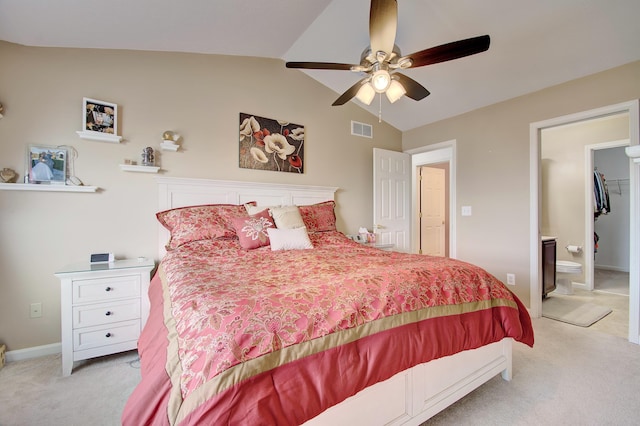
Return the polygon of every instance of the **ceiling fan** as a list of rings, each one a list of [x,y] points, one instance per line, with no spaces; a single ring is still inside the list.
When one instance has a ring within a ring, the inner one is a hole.
[[[364,77],[342,94],[332,105],[334,106],[343,105],[354,97],[369,105],[377,93],[385,93],[390,102],[394,103],[404,95],[419,102],[431,93],[418,82],[396,71],[444,62],[486,51],[489,47],[490,41],[489,35],[485,35],[457,41],[426,49],[403,57],[395,43],[397,24],[397,0],[371,0],[369,28],[370,46],[362,53],[360,65],[320,62],[286,62],[286,68],[334,70],[347,70],[367,73]]]

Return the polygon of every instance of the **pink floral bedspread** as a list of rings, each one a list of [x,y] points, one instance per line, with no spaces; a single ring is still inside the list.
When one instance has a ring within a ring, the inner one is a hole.
[[[417,342],[436,346],[395,368],[381,368],[385,377],[421,362],[510,337],[532,346],[533,336],[530,321],[520,302],[501,282],[479,267],[456,260],[383,251],[356,243],[337,232],[310,233],[314,250],[271,251],[269,247],[244,251],[235,239],[196,241],[169,252],[161,264],[164,318],[169,338],[166,370],[173,386],[167,410],[168,423],[192,424],[205,411],[229,412],[216,417],[216,421],[231,422],[234,409],[227,406],[229,400],[239,399],[237,388],[248,381],[259,395],[258,376],[272,373],[280,367],[297,363],[295,375],[316,374],[320,355],[345,353],[357,344],[389,349],[381,336],[403,336],[410,329],[439,325],[438,331],[427,331]],[[359,385],[327,400],[338,402],[381,378],[364,378]],[[310,410],[295,420],[274,418],[276,422],[302,422],[328,407],[314,401]],[[446,338],[446,344],[440,345],[424,336]],[[339,373],[318,373],[325,381]],[[205,400],[213,400],[217,405],[202,409]],[[313,368],[302,367],[307,360],[318,362]],[[463,328],[473,331],[473,336],[463,335]]]

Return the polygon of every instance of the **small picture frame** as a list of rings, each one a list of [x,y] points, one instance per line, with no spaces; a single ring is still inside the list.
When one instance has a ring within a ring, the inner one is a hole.
[[[68,150],[65,148],[49,146],[29,145],[27,157],[28,163],[29,183],[38,184],[50,184],[65,185],[66,181],[67,165]]]
[[[83,100],[83,131],[114,135],[118,135],[118,127],[117,104],[84,97]]]

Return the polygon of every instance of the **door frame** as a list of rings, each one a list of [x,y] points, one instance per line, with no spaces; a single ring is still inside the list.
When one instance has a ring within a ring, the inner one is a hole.
[[[411,156],[412,170],[411,190],[412,194],[411,215],[411,245],[412,253],[418,253],[419,228],[416,224],[415,214],[418,208],[418,199],[417,195],[419,182],[417,181],[416,172],[418,167],[432,164],[443,163],[449,163],[449,189],[448,193],[449,201],[449,258],[456,258],[456,169],[456,139],[404,151]]]
[[[640,145],[640,109],[638,100],[634,100],[537,122],[530,124],[530,312],[533,317],[540,317],[542,313],[542,296],[540,243],[541,239],[540,226],[541,208],[540,197],[541,186],[540,157],[541,129],[588,120],[614,114],[629,113],[629,146]],[[636,344],[640,344],[640,262],[630,262],[629,333],[629,341]],[[630,161],[630,203],[631,209],[630,218],[637,218],[640,213],[640,167]],[[635,220],[630,220],[630,259],[640,258],[640,224]]]
[[[595,231],[595,227],[593,215],[593,207],[594,181],[593,177],[594,165],[594,155],[595,151],[603,150],[613,148],[630,146],[630,139],[613,141],[587,145],[585,147],[585,221],[584,257],[585,261],[585,266],[584,270],[585,278],[584,289],[594,291],[594,274],[595,262],[594,258],[595,252],[593,241],[593,236]]]

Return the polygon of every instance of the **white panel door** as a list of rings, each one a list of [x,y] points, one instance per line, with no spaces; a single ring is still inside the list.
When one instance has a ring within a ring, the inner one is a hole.
[[[410,224],[411,214],[410,210],[411,200],[411,156],[404,153],[374,148],[373,152],[374,162],[373,172],[374,184],[374,224],[377,228],[377,232],[381,243],[393,243],[395,251],[410,252],[411,248],[410,235]]]
[[[421,190],[420,207],[421,254],[437,256],[445,256],[445,170],[424,166],[420,168],[420,186]]]

